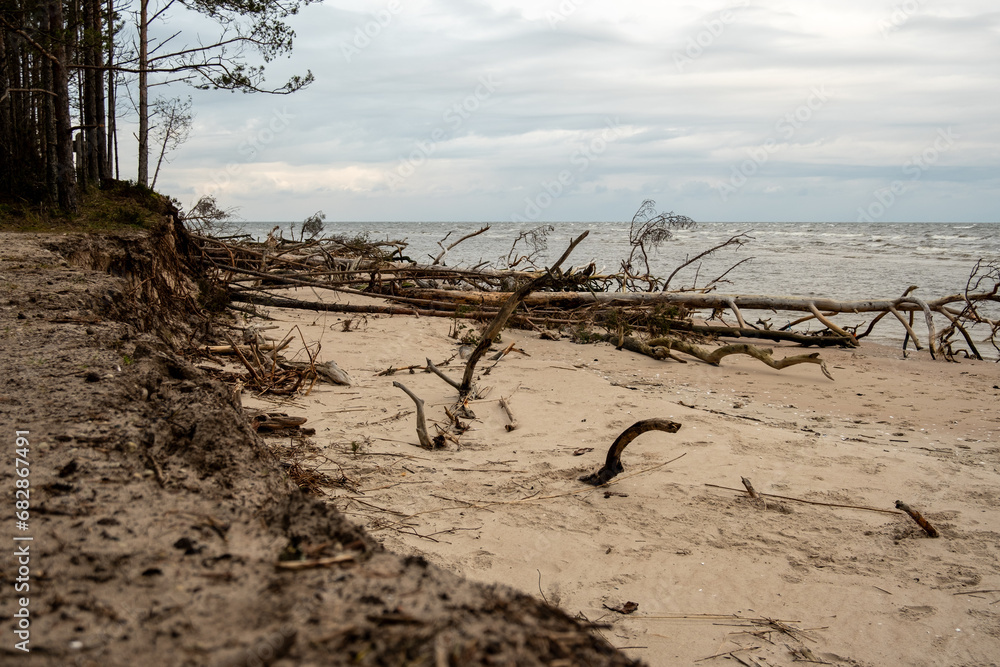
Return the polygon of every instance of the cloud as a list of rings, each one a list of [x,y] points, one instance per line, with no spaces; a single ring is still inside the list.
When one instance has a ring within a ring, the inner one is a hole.
[[[853,220],[878,188],[888,186],[940,131],[950,128],[960,137],[925,172],[892,213],[963,221],[995,219],[1000,136],[994,99],[1000,80],[1000,13],[972,0],[931,7],[918,0],[874,5],[854,0],[825,7],[754,0],[678,6],[651,2],[421,0],[413,2],[351,0],[307,6],[293,22],[297,35],[294,56],[268,64],[275,81],[310,68],[318,80],[305,91],[282,97],[195,91],[196,130],[161,173],[160,185],[190,195],[215,189],[223,204],[241,206],[246,219],[297,220],[320,208],[332,219],[507,220],[517,216],[566,170],[573,178],[538,214],[538,221],[628,219],[644,197],[700,220]],[[610,125],[620,129],[581,165],[581,155]],[[719,190],[733,178],[734,169],[754,172],[728,197]],[[169,94],[189,94],[171,85]]]

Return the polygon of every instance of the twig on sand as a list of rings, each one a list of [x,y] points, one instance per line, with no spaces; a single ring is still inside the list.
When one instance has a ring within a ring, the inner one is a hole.
[[[823,506],[856,509],[891,514],[902,514],[902,512],[872,507],[847,504],[843,504],[814,501],[774,494],[762,493],[758,492],[759,497],[774,498],[814,505]],[[706,483],[705,486],[721,489],[745,493],[745,490],[728,487],[714,484]]]
[[[500,407],[505,411],[510,423],[505,425],[505,429],[509,432],[515,430],[519,425],[510,408],[508,400],[502,397],[499,400]]]
[[[937,538],[940,536],[937,530],[922,516],[920,512],[913,509],[904,502],[897,500],[895,503],[895,507],[909,515],[926,533],[930,538]]]
[[[538,573],[538,589],[541,596],[543,600],[546,604],[550,604],[547,599],[542,589],[541,584],[541,575],[540,570],[536,568],[536,572]]]
[[[332,565],[348,562],[356,560],[359,554],[355,553],[345,553],[334,556],[310,560],[299,561],[295,560],[289,561],[279,561],[275,564],[278,569],[291,570],[295,571],[309,569],[328,567]]]

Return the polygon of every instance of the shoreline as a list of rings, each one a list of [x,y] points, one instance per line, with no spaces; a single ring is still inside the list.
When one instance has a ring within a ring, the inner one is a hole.
[[[356,380],[353,387],[322,386],[279,409],[308,418],[332,476],[348,480],[347,488],[330,489],[330,501],[394,552],[418,555],[476,581],[504,583],[593,621],[614,623],[606,637],[629,655],[654,665],[690,661],[746,647],[745,636],[700,619],[699,614],[795,620],[798,628],[823,627],[789,640],[836,664],[988,664],[1000,624],[990,596],[961,595],[972,589],[1000,588],[1000,524],[995,511],[1000,504],[1000,419],[996,414],[1000,368],[993,362],[932,362],[925,351],[900,360],[898,351],[865,343],[858,350],[821,349],[835,380],[827,380],[814,365],[775,371],[748,357],[727,357],[719,367],[658,361],[603,345],[541,340],[532,332],[504,329],[503,344],[518,347],[479,382],[494,386],[487,399],[471,404],[478,418],[457,446],[429,452],[416,447],[411,401],[391,383],[400,380],[427,402],[428,419],[442,419],[456,392],[426,372],[377,377],[379,370],[447,359],[458,350],[446,319],[371,315],[359,317],[268,308],[283,333],[297,323],[307,341],[322,341],[321,360],[334,360]],[[610,442],[633,421],[652,417],[675,419],[684,425],[677,434],[649,433],[628,446],[622,458],[626,471],[604,489],[582,489],[577,477],[600,468]],[[759,492],[823,502],[893,509],[896,499],[911,504],[940,529],[943,538],[931,541],[907,516],[768,500],[765,508],[741,494],[707,485],[737,488],[745,475]],[[520,426],[510,433],[496,399],[507,398]],[[786,661],[788,649],[764,646],[751,655]],[[628,616],[607,610],[632,600],[639,609]],[[778,357],[801,352],[797,346],[769,345]],[[276,410],[274,403],[244,397],[245,406]],[[460,376],[459,359],[442,369]]]

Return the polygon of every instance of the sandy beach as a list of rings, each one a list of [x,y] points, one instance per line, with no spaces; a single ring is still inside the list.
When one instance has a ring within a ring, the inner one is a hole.
[[[394,552],[418,555],[475,581],[505,583],[557,605],[571,615],[611,625],[601,633],[614,645],[652,665],[711,664],[741,658],[744,664],[788,664],[803,660],[855,665],[995,665],[1000,638],[1000,459],[999,366],[989,362],[949,363],[878,346],[821,350],[835,381],[825,378],[816,365],[799,365],[777,372],[749,357],[729,356],[718,366],[658,361],[609,346],[544,340],[535,332],[505,329],[502,342],[515,348],[501,360],[480,362],[477,385],[490,393],[468,405],[476,414],[459,442],[431,452],[417,446],[413,402],[391,383],[400,381],[426,402],[428,421],[444,423],[458,393],[441,379],[423,371],[378,375],[384,369],[423,364],[428,357],[456,379],[464,366],[448,319],[341,314],[269,309],[273,338],[298,326],[307,342],[321,342],[320,360],[333,360],[353,377],[353,387],[317,385],[309,395],[278,403],[243,394],[244,406],[308,417],[320,454],[312,461],[341,484],[328,490],[328,500]],[[601,467],[610,444],[629,424],[654,416],[679,421],[678,433],[649,432],[632,441],[621,457],[626,471],[602,489],[585,486],[577,478]],[[911,518],[893,508],[898,499],[922,513],[941,534],[932,540]],[[519,427],[508,433],[499,398],[507,398]],[[821,503],[766,497],[753,501],[742,488],[742,476],[760,493]],[[777,346],[775,358],[801,353],[801,348]]]

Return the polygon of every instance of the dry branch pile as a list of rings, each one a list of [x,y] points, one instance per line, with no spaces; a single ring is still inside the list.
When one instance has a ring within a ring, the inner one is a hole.
[[[454,246],[489,229],[488,225],[447,245],[440,241],[441,253],[430,263],[416,263],[404,254],[406,242],[333,237],[296,242],[271,235],[263,242],[223,240],[194,235],[203,260],[232,301],[264,306],[362,313],[408,314],[491,321],[520,292],[524,292],[505,322],[521,328],[570,330],[581,341],[615,339],[620,348],[627,337],[653,339],[691,340],[721,337],[793,342],[805,346],[856,347],[886,315],[896,319],[905,332],[904,352],[909,343],[953,361],[960,356],[983,359],[978,346],[985,342],[999,351],[1000,320],[983,313],[982,305],[1000,303],[1000,263],[979,261],[962,291],[932,300],[917,298],[912,287],[897,298],[847,301],[829,298],[718,294],[715,290],[723,276],[697,291],[665,291],[676,271],[664,280],[649,274],[648,253],[670,238],[670,229],[693,225],[689,219],[671,214],[651,215],[650,202],[645,202],[633,222],[633,251],[616,274],[596,274],[593,263],[561,272],[557,280],[543,284],[550,273],[533,265],[533,253],[521,254],[516,245],[531,237],[537,247],[539,230],[521,233],[506,260],[507,267],[480,265],[470,268],[448,267],[439,263]],[[379,304],[333,303],[276,296],[273,291],[294,286],[379,298]],[[772,329],[763,318],[774,312],[804,314],[779,329]],[[729,245],[741,246],[752,239],[742,233],[688,260],[685,265]],[[837,324],[834,317],[863,316],[861,323]],[[914,328],[914,315],[920,315],[925,333]],[[988,332],[977,341],[973,329]],[[723,318],[728,312],[736,322],[729,324]],[[593,335],[594,329],[607,331],[607,335]],[[820,329],[801,330],[818,322]],[[669,348],[686,353],[681,344]]]

